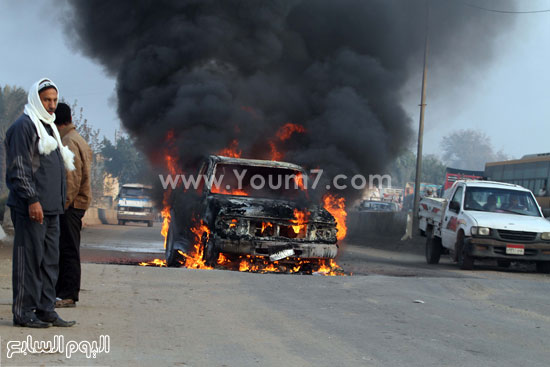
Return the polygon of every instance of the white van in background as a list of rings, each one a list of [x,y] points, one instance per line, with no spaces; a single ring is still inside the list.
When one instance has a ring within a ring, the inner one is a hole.
[[[152,188],[153,187],[141,184],[124,184],[121,189],[118,196],[117,211],[117,219],[119,225],[124,225],[128,222],[145,222],[151,228],[155,219],[154,207],[152,197]]]

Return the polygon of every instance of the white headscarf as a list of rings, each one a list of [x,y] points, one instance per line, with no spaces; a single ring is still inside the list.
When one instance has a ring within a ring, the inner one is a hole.
[[[49,79],[43,78],[30,87],[28,95],[28,102],[25,106],[24,113],[30,117],[36,128],[39,138],[38,145],[39,153],[46,156],[59,147],[64,163],[65,168],[70,171],[75,170],[74,161],[74,155],[69,148],[63,145],[56,125],[54,124],[55,118],[55,114],[49,114],[42,104],[39,95],[39,90],[49,86],[54,87],[59,94],[57,86]],[[48,125],[52,128],[55,138],[48,133],[41,121]]]

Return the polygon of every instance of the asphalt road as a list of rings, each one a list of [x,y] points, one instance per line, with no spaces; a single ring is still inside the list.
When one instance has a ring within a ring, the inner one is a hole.
[[[428,266],[422,261],[422,239],[403,244],[390,239],[366,239],[347,244],[339,262],[352,276],[333,277],[279,274],[259,274],[217,270],[174,269],[87,263],[83,265],[83,290],[78,308],[59,310],[65,318],[78,320],[78,325],[68,330],[31,330],[11,327],[9,270],[11,265],[5,258],[0,264],[0,329],[3,365],[105,365],[216,366],[542,366],[546,367],[550,358],[550,276],[536,273],[529,268],[516,267],[503,272],[491,264],[483,264],[474,271],[460,271],[446,259],[438,266]],[[83,234],[83,252],[113,254],[117,259],[132,256],[159,256],[150,252],[159,245],[146,246],[148,236],[154,237],[160,228],[100,226],[87,228]],[[110,335],[111,351],[92,360],[76,354],[69,360],[60,354],[17,356],[7,362],[5,341],[33,335],[36,339],[49,340],[54,333],[62,333],[67,340],[99,339],[99,335]],[[135,247],[143,248],[141,252],[124,252]]]

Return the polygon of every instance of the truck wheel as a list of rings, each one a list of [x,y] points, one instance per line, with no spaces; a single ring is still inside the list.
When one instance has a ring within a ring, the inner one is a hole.
[[[181,265],[180,261],[184,263],[184,258],[174,247],[175,236],[174,235],[174,229],[172,224],[170,224],[169,229],[167,235],[165,255],[166,262],[168,267],[175,267]]]
[[[153,221],[148,221],[147,224],[148,227],[153,227]]]
[[[203,262],[204,260],[206,266],[213,267],[216,265],[219,257],[219,251],[215,248],[215,244],[213,240],[211,239],[207,239],[206,235],[203,235],[202,241],[204,246],[203,253]]]
[[[536,272],[549,274],[550,272],[550,262],[537,262],[536,265],[536,269],[538,271]]]
[[[425,252],[426,260],[428,264],[438,264],[440,260],[442,246],[441,243],[441,239],[433,235],[433,229],[429,228],[426,232],[426,243]]]
[[[474,262],[474,258],[470,255],[466,253],[466,250],[464,244],[464,236],[461,231],[457,239],[457,258],[459,267],[463,270],[472,270],[473,268]]]
[[[509,268],[511,264],[511,261],[509,260],[502,259],[498,259],[497,262],[498,267],[507,268]]]

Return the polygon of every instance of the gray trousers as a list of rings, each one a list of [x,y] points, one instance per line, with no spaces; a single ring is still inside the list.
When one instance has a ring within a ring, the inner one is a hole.
[[[59,215],[45,215],[42,225],[32,220],[28,216],[12,210],[11,215],[15,231],[13,251],[12,277],[13,299],[12,312],[16,321],[23,322],[35,317],[34,312],[48,314],[54,314],[56,292],[55,287],[58,275],[59,245]]]

